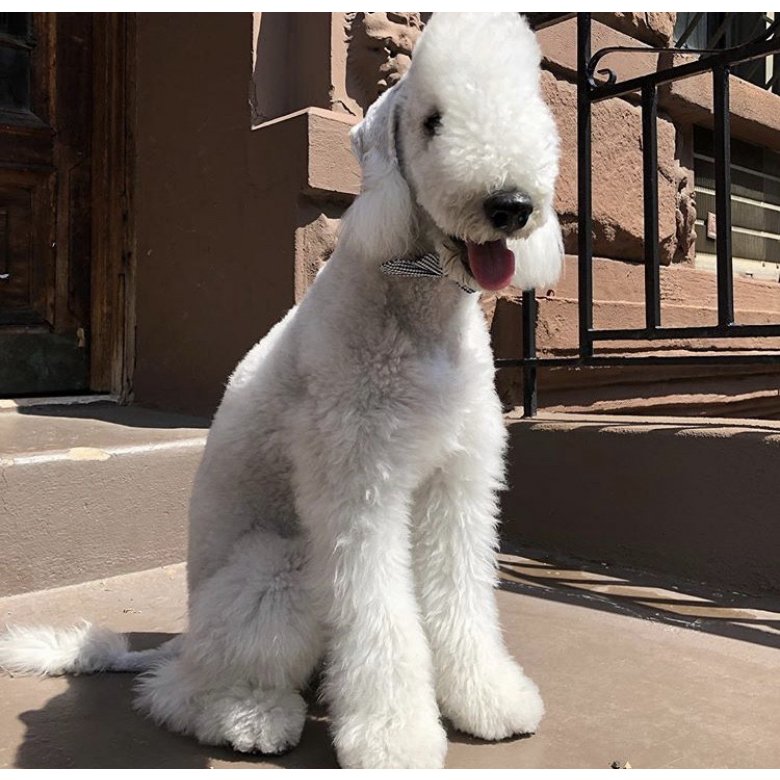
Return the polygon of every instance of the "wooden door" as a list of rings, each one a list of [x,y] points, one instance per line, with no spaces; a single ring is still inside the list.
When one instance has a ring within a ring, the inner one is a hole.
[[[90,387],[90,334],[92,142],[93,15],[85,14],[0,13],[0,397],[80,392]]]

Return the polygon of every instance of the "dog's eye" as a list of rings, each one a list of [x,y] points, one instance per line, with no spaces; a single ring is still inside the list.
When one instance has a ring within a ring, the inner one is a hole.
[[[423,123],[424,130],[429,137],[434,136],[438,131],[441,125],[441,116],[439,112],[434,112],[427,117]]]

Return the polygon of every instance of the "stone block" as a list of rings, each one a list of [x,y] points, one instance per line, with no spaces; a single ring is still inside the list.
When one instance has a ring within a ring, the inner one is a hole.
[[[603,257],[642,261],[644,249],[641,116],[640,109],[621,99],[614,99],[594,104],[592,119],[594,253]],[[561,138],[561,162],[556,204],[560,216],[567,251],[576,252],[577,192],[577,171],[578,163],[577,138],[576,87],[545,72],[542,81],[545,96],[554,113]],[[658,133],[659,238],[661,247],[661,263],[671,263],[677,249],[676,205],[679,172],[675,159],[675,126],[659,116]]]
[[[607,25],[636,39],[654,46],[668,46],[672,44],[677,12],[606,12],[594,14],[594,18]]]
[[[769,91],[735,76],[731,76],[729,83],[730,100],[729,107],[731,117],[730,126],[732,137],[772,149],[780,148],[780,116],[778,96]],[[670,82],[659,88],[659,104],[678,124],[700,124],[712,128],[713,116],[713,101],[712,78],[709,72]],[[682,65],[694,58],[686,55],[675,55],[669,64],[675,66]]]
[[[577,20],[573,18],[538,31],[537,38],[543,54],[543,65],[558,75],[562,75],[571,80],[576,80],[577,66],[576,39]],[[648,52],[632,53],[617,52],[608,54],[601,60],[599,66],[613,70],[622,81],[652,72],[666,65],[658,63],[661,55],[651,52],[648,46]],[[591,29],[591,47],[593,53],[605,48],[618,47],[643,47],[641,42],[605,24],[594,20]]]

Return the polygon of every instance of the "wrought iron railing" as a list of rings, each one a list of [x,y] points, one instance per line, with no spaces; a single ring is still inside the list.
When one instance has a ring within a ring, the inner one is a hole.
[[[780,352],[735,354],[715,349],[706,354],[669,355],[659,354],[632,355],[596,352],[597,343],[609,341],[645,341],[649,353],[652,342],[665,339],[780,337],[780,324],[741,324],[735,323],[731,239],[731,211],[729,79],[733,66],[780,53],[780,20],[774,22],[750,42],[730,49],[661,49],[648,46],[605,48],[591,53],[591,14],[577,13],[578,274],[579,345],[576,357],[539,358],[536,346],[537,303],[534,290],[522,293],[522,358],[496,359],[497,368],[522,367],[524,416],[535,416],[537,409],[537,374],[539,367],[734,364],[780,363]],[[667,327],[662,324],[660,276],[657,141],[658,85],[709,72],[712,76],[717,240],[717,325],[706,326]],[[593,240],[591,114],[593,103],[637,92],[641,100],[644,210],[644,285],[645,325],[638,328],[593,328]],[[608,53],[672,52],[703,55],[697,59],[622,81],[610,69],[599,69],[600,62]],[[535,26],[544,26],[571,15],[543,14]]]
[[[675,48],[691,51],[698,48],[710,50],[731,48],[753,40],[764,33],[776,20],[774,14],[758,12],[678,12],[675,30]],[[775,68],[772,61],[769,67],[764,67],[765,59],[758,59],[737,67],[734,74],[770,91],[780,92],[780,68]]]

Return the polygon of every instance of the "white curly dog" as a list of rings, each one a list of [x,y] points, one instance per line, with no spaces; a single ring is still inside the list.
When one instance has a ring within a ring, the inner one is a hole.
[[[519,14],[444,14],[435,14],[417,44],[409,73],[377,101],[351,135],[363,172],[362,191],[343,220],[338,246],[306,296],[244,359],[233,374],[212,427],[193,489],[189,543],[189,627],[187,633],[156,650],[129,653],[124,637],[87,625],[70,630],[10,628],[0,642],[0,664],[13,673],[74,673],[104,670],[147,670],[138,680],[137,707],[163,725],[209,744],[228,744],[238,751],[279,753],[299,743],[307,707],[300,693],[324,658],[323,687],[339,762],[344,767],[442,767],[447,745],[441,715],[461,731],[490,741],[535,731],[544,711],[538,690],[509,655],[501,635],[496,606],[497,491],[503,486],[505,435],[486,324],[475,291],[551,284],[559,274],[562,252],[559,227],[552,205],[558,162],[558,135],[540,91],[540,52],[533,33]]]

